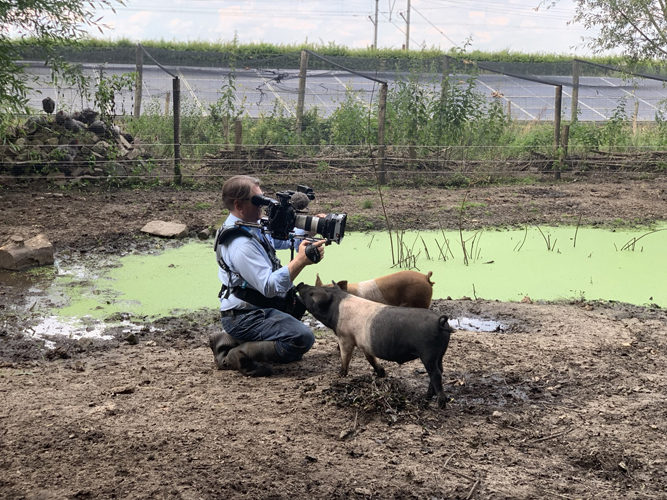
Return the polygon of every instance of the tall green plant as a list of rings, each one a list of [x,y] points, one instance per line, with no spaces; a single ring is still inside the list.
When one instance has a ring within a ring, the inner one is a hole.
[[[215,102],[209,105],[209,111],[211,119],[217,124],[221,124],[225,120],[229,125],[244,114],[246,109],[245,106],[246,99],[245,95],[239,103],[236,98],[236,76],[233,68],[227,76],[227,81],[223,84],[218,92],[219,97]]]
[[[388,142],[395,144],[413,145],[425,143],[425,131],[430,119],[429,106],[430,97],[425,87],[420,84],[418,75],[412,73],[406,78],[399,78],[387,94],[387,132]]]
[[[133,90],[136,79],[136,73],[126,73],[119,75],[114,74],[108,77],[100,69],[99,79],[94,94],[94,99],[95,107],[99,110],[101,120],[108,124],[111,124],[116,113],[117,95],[122,93],[125,90]]]
[[[452,82],[448,76],[443,83],[443,89],[437,99],[433,101],[431,113],[433,117],[431,129],[431,139],[435,145],[459,145],[463,144],[470,124],[482,117],[485,109],[486,99],[476,88],[476,80],[474,76],[470,76],[464,83]]]
[[[608,151],[611,152],[614,148],[618,146],[620,142],[624,142],[629,134],[623,134],[629,129],[629,123],[626,111],[626,99],[622,98],[611,115],[604,124],[601,131],[601,140],[608,147]]]
[[[331,135],[331,143],[341,145],[359,145],[369,143],[369,131],[366,125],[368,120],[368,110],[359,99],[358,95],[349,88],[346,89],[345,99],[339,105],[329,119]]]

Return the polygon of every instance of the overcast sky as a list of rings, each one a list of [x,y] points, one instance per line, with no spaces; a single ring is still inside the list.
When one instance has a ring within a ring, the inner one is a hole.
[[[365,48],[373,45],[375,0],[264,0],[242,1],[218,0],[127,0],[125,6],[117,6],[116,14],[105,10],[103,22],[113,27],[105,32],[104,37],[109,39],[128,38],[132,40],[229,41],[236,35],[240,43],[259,42],[286,44],[307,42],[327,44],[332,43],[353,48]],[[552,9],[538,8],[541,0],[412,0],[410,18],[410,49],[415,50],[424,45],[445,50],[455,46],[463,47],[470,38],[469,50],[496,51],[508,49],[514,52],[565,54],[582,56],[591,55],[582,45],[581,36],[590,35],[581,25],[568,25],[574,14],[574,5],[571,0],[562,0]],[[400,48],[406,41],[407,0],[379,0],[378,44],[379,48]]]

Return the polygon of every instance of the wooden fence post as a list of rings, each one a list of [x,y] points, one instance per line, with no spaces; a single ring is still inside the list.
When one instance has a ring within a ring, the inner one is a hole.
[[[380,185],[386,184],[386,171],[384,163],[385,157],[385,138],[386,104],[388,85],[387,83],[382,83],[380,89],[379,99],[378,120],[378,181]]]
[[[557,159],[554,168],[555,179],[560,179],[560,172],[559,153],[561,133],[561,122],[562,100],[562,85],[557,85],[555,92],[555,100],[554,123],[554,151]]]
[[[298,96],[296,114],[295,132],[299,135],[301,134],[305,95],[307,70],[308,64],[308,52],[302,49],[301,56],[299,77]]]
[[[570,128],[570,124],[564,124],[562,128],[560,153],[559,160],[559,167],[563,166],[568,154],[569,134]],[[555,174],[555,179],[559,181],[561,174],[560,167]]]
[[[225,144],[229,144],[229,116],[223,116],[222,119],[222,132],[225,143]]]
[[[632,126],[633,132],[633,136],[636,136],[638,131],[638,119],[639,105],[639,101],[637,100],[634,105],[634,110]]]
[[[143,51],[141,44],[137,44],[136,53],[136,67],[135,90],[134,109],[133,114],[134,118],[139,118],[141,114],[142,95],[143,87]]]
[[[572,84],[571,109],[571,123],[577,122],[578,118],[578,104],[579,82],[579,62],[575,59],[572,64],[573,69]]]
[[[170,112],[169,110],[171,102],[171,92],[167,91],[165,97],[165,117],[169,116]]]
[[[242,145],[243,141],[242,134],[242,121],[238,119],[235,122],[235,135],[234,156],[237,160],[241,158]]]
[[[173,77],[173,105],[174,127],[174,182],[178,185],[180,185],[182,181],[181,167],[180,132],[180,81],[178,77]]]
[[[508,100],[507,103],[506,113],[508,120],[511,120],[512,118],[512,104],[511,100]]]

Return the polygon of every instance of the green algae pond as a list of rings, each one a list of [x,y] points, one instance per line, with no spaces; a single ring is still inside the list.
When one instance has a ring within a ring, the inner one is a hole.
[[[371,279],[411,267],[425,273],[432,270],[435,284],[433,297],[458,299],[463,297],[518,301],[527,296],[533,300],[598,299],[667,307],[667,223],[656,228],[633,231],[613,231],[591,228],[529,226],[524,230],[487,230],[475,232],[408,232],[393,234],[394,260],[401,259],[408,265],[400,267],[392,262],[392,252],[388,233],[347,233],[341,244],[327,246],[323,262],[307,267],[298,277],[297,282],[314,283],[318,272],[324,282],[346,280],[353,282]],[[62,318],[106,318],[115,313],[129,313],[136,316],[163,316],[203,308],[217,308],[219,284],[212,240],[187,242],[181,246],[150,254],[135,254],[118,258],[111,267],[96,269],[93,273],[67,267],[67,262],[61,262],[49,291],[61,297],[61,306],[53,313]],[[278,252],[284,265],[290,260],[289,250]]]

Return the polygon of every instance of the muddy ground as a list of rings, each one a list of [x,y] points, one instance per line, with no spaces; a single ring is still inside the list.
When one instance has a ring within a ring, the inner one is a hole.
[[[513,303],[438,297],[432,307],[449,315],[492,319],[502,323],[501,332],[455,331],[444,361],[444,384],[451,401],[445,411],[423,398],[429,381],[419,361],[400,366],[386,361],[387,379],[377,379],[363,356],[355,354],[348,379],[339,378],[335,336],[329,330],[317,330],[316,346],[298,363],[276,367],[276,376],[252,380],[232,371],[216,371],[206,338],[219,328],[215,311],[200,311],[179,317],[148,321],[130,342],[121,330],[111,342],[58,340],[54,350],[22,336],[27,326],[46,311],[29,310],[30,288],[5,272],[0,293],[0,499],[138,498],[233,499],[341,498],[488,499],[578,498],[635,499],[667,498],[667,314],[665,310],[605,302]],[[667,178],[566,179],[562,182],[473,188],[469,191],[427,188],[386,190],[383,194],[390,219],[397,228],[464,227],[567,223],[615,225],[667,220]],[[149,247],[151,239],[138,231],[150,219],[179,220],[189,225],[191,233],[216,224],[221,215],[219,189],[64,189],[56,186],[29,184],[0,189],[0,245],[16,234],[27,238],[43,231],[60,252],[78,253],[88,258]],[[320,191],[310,210],[347,212],[355,228],[383,227],[382,210],[376,190]],[[470,205],[462,214],[459,209],[464,196]]]

